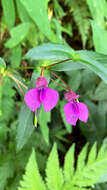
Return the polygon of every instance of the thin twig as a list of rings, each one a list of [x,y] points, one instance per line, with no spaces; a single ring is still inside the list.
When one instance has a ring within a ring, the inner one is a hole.
[[[57,74],[52,71],[50,71],[50,73],[60,80],[60,82],[61,80],[63,84],[64,83],[70,91],[70,88],[64,80],[60,78]]]
[[[68,92],[69,89],[68,88],[64,86],[59,83],[58,83],[53,79],[51,77],[50,81],[51,80],[57,84],[59,86],[67,90]]]
[[[8,71],[17,70],[32,69],[36,68],[34,67],[30,67],[32,66],[28,67],[30,66],[26,67],[20,67],[8,68]]]
[[[7,72],[6,74],[12,79],[15,81],[23,96],[24,96],[24,93],[20,85],[21,85],[25,88],[28,89],[27,86],[26,86],[20,81],[14,77],[11,73]]]

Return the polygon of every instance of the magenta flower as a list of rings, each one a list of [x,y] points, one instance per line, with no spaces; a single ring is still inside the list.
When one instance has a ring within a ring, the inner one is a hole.
[[[33,111],[37,110],[40,106],[42,103],[43,105],[43,106],[46,112],[48,112],[56,106],[54,105],[56,105],[59,98],[59,95],[57,91],[53,89],[49,88],[47,88],[48,84],[48,83],[45,77],[41,77],[37,79],[36,84],[36,88],[30,89],[25,95],[24,100],[28,107]]]
[[[65,118],[67,122],[67,123],[71,124],[75,126],[78,119],[79,119],[84,122],[87,122],[88,118],[88,110],[87,106],[83,103],[82,102],[78,102],[77,100],[79,97],[79,95],[75,94],[71,89],[70,91],[65,93],[64,95],[65,97],[68,101],[68,103],[64,106]]]

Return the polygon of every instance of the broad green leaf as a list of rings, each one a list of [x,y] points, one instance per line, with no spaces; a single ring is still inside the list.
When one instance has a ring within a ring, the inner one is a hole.
[[[72,181],[72,177],[74,173],[75,169],[74,168],[75,159],[74,155],[75,151],[75,146],[74,143],[66,154],[64,164],[64,176],[66,183],[70,183],[68,182]]]
[[[31,61],[36,60],[44,60],[59,61],[66,59],[71,58],[72,52],[74,52],[73,49],[66,45],[57,44],[47,43],[42,45],[41,45],[35,48],[33,48],[26,53],[28,54],[25,54],[24,58],[26,59],[33,60]]]
[[[28,33],[30,26],[30,24],[28,23],[24,23],[20,24],[17,26],[11,29],[13,30],[10,31],[11,37],[5,44],[6,47],[8,48],[12,48],[16,46],[20,43],[21,43]]]
[[[54,144],[53,148],[49,156],[47,163],[46,172],[46,174],[47,178],[46,176],[47,185],[49,189],[50,190],[54,190],[52,189],[57,190],[62,190],[64,179],[63,178],[62,171],[59,166],[58,154],[57,151],[56,144]]]
[[[35,151],[33,150],[28,162],[28,163],[26,167],[26,171],[24,176],[23,177],[23,181],[20,182],[20,186],[22,186],[17,189],[19,190],[37,190],[35,189],[42,190],[46,190],[46,187],[42,179],[38,169],[37,163],[35,157]]]
[[[29,15],[38,27],[44,34],[45,35],[50,39],[51,38],[50,34],[51,34],[50,24],[48,18],[48,14],[46,8],[46,4],[44,0],[26,0],[28,1],[24,0],[20,0],[20,1],[27,11]]]
[[[101,63],[101,59],[100,61],[95,61],[97,60],[92,58],[92,54],[88,53],[85,51],[75,51],[71,48],[65,45],[55,44],[47,43],[32,49],[25,55],[25,58],[31,60],[44,60],[59,61],[67,59],[74,59],[71,61],[67,61],[56,65],[51,67],[51,69],[58,71],[69,71],[73,69],[87,68],[91,70],[101,77],[107,84],[107,67],[105,64]]]
[[[39,117],[39,121],[40,129],[42,133],[43,137],[47,144],[49,144],[49,133],[48,122],[50,122],[50,118],[51,114],[50,112],[45,112],[45,109],[44,111],[43,106],[40,110]]]
[[[11,49],[11,65],[14,67],[18,67],[19,66],[21,62],[21,58],[22,52],[21,45],[20,44],[15,47]]]
[[[17,130],[16,140],[17,144],[17,151],[21,150],[28,140],[32,133],[34,129],[33,120],[33,113],[25,104],[24,102],[21,108],[21,110],[19,116],[19,124]]]
[[[6,68],[6,64],[4,60],[0,57],[0,69],[5,68]]]
[[[8,0],[10,1],[4,0],[2,0],[3,11],[5,18],[7,24],[10,30],[14,25],[15,23],[15,13],[14,0]]]
[[[93,39],[96,52],[101,53],[107,55],[107,45],[106,47],[107,41],[107,31],[105,30],[99,26],[97,25],[99,24],[95,23],[95,21],[91,21],[92,28],[93,34]]]

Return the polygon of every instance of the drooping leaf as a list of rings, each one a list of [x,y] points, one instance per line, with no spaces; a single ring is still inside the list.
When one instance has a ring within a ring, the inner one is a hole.
[[[17,141],[17,150],[19,151],[25,144],[31,135],[34,129],[33,120],[33,112],[27,107],[25,103],[22,104],[24,105],[22,105],[19,117],[19,124],[17,130],[16,143]]]

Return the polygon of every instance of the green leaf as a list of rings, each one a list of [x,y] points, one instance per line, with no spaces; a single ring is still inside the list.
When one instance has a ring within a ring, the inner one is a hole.
[[[85,165],[85,161],[87,153],[87,149],[88,145],[87,143],[83,148],[78,156],[77,165],[77,172],[82,171]]]
[[[44,138],[44,140],[45,140],[48,145],[49,143],[49,133],[48,122],[50,122],[50,118],[51,114],[50,112],[45,112],[45,111],[42,106],[42,109],[40,109],[39,117],[39,121],[40,129]]]
[[[2,0],[2,4],[4,16],[5,16],[6,23],[8,24],[9,29],[10,29],[14,26],[15,22],[15,13],[14,0],[8,0],[10,1],[4,0]]]
[[[74,173],[75,169],[74,170],[75,157],[74,156],[75,146],[74,143],[66,154],[64,164],[64,175],[66,183],[71,181],[72,179],[72,177]]]
[[[49,189],[50,190],[54,190],[52,189],[57,190],[62,190],[64,179],[63,178],[62,171],[59,166],[58,154],[57,151],[56,145],[55,143],[48,159],[47,164],[46,170],[46,174],[47,178],[46,176],[47,185]]]
[[[0,70],[2,68],[6,68],[6,64],[4,60],[0,57]]]
[[[96,23],[100,26],[104,26],[104,15],[105,17],[104,13],[105,14],[104,8],[105,10],[106,1],[104,0],[93,0],[95,1],[91,0],[87,0],[88,5],[91,12],[92,16]]]
[[[26,167],[26,172],[24,176],[23,177],[23,181],[20,182],[21,187],[18,188],[18,190],[29,190],[27,189],[32,190],[37,190],[35,189],[42,190],[46,190],[45,184],[44,183],[39,172],[36,160],[35,159],[35,154],[34,150],[33,150],[28,162],[27,166]]]
[[[95,92],[93,96],[93,99],[96,100],[107,100],[107,84],[102,81],[101,81],[95,90]]]
[[[38,27],[43,33],[43,34],[50,39],[51,36],[50,35],[51,32],[50,25],[48,18],[48,14],[46,9],[47,9],[45,1],[43,0],[39,1],[41,0],[20,0],[20,1],[27,11],[29,15],[33,20]]]
[[[11,29],[13,30],[10,31],[11,37],[5,44],[6,47],[8,48],[12,48],[16,46],[20,43],[21,43],[28,33],[30,26],[30,24],[28,23],[24,23],[20,24],[17,26]]]
[[[102,104],[98,105],[98,106],[92,102],[90,101],[85,101],[86,105],[88,106],[89,114],[89,118],[87,123],[86,124],[82,123],[81,124],[81,129],[83,134],[87,139],[90,143],[92,143],[96,141],[97,140],[100,144],[101,142],[101,141],[104,137],[106,133],[106,122],[105,117],[106,119],[106,114]]]
[[[91,21],[92,29],[93,33],[93,37],[95,49],[98,53],[101,53],[107,55],[107,45],[106,47],[107,41],[107,31],[105,30],[103,29],[105,28],[101,28],[98,24],[93,21]]]
[[[17,151],[21,150],[28,140],[32,133],[34,129],[33,122],[33,112],[27,107],[25,103],[24,102],[21,108],[21,110],[19,116],[19,124],[17,130],[16,143],[17,141]]]
[[[90,51],[80,51],[74,52],[74,50],[68,46],[64,45],[57,44],[47,43],[32,49],[28,52],[25,56],[26,59],[30,59],[31,61],[36,60],[45,60],[45,59],[53,61],[59,61],[67,59],[74,59],[71,61],[67,61],[56,65],[51,67],[51,69],[58,71],[69,71],[73,69],[87,68],[93,71],[98,75],[107,83],[107,68],[105,64],[101,63],[101,59],[100,61],[96,61],[96,59],[92,59],[92,52],[90,56]]]
[[[33,48],[26,53],[28,54],[25,54],[24,58],[26,59],[33,60],[31,61],[36,60],[46,60],[44,59],[55,61],[59,61],[65,59],[71,58],[71,54],[73,51],[73,49],[66,45],[57,44],[47,43],[42,45],[41,45],[35,48]]]
[[[16,0],[17,9],[18,11],[18,15],[21,21],[24,22],[31,22],[31,19],[26,10],[24,6],[22,5],[21,0]]]
[[[101,63],[102,62],[97,61],[90,56],[90,53],[87,54],[85,51],[78,51],[78,53],[80,57],[79,59],[80,59],[82,64],[94,72],[98,75],[107,83],[107,69],[106,65]]]
[[[11,65],[14,67],[18,67],[20,65],[21,61],[22,50],[20,44],[15,47],[11,49]]]
[[[102,147],[101,148],[98,153],[97,158],[94,156],[93,155],[94,150],[96,153],[96,148],[95,144],[94,147],[92,151],[90,152],[89,157],[88,157],[90,161],[85,164],[84,163],[84,158],[86,157],[84,157],[86,153],[85,154],[86,150],[85,151],[86,147],[84,147],[85,152],[84,152],[83,156],[80,152],[81,156],[81,162],[78,162],[78,166],[76,171],[74,175],[73,176],[72,181],[72,185],[75,186],[75,185],[80,187],[84,187],[91,186],[97,183],[99,178],[103,173],[104,175],[105,170],[107,167],[107,143],[103,143]],[[80,168],[79,170],[77,169]]]
[[[7,184],[7,179],[13,177],[15,167],[14,169],[15,165],[14,164],[14,157],[12,153],[10,154],[6,153],[3,155],[3,159],[4,160],[0,161],[0,190],[4,190],[5,188],[6,182]]]

